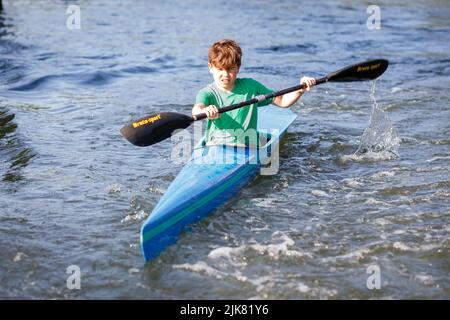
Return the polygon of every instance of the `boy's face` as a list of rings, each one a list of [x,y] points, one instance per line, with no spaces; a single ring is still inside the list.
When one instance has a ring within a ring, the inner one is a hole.
[[[222,68],[218,68],[213,65],[210,62],[208,65],[210,72],[213,76],[215,83],[220,87],[226,90],[230,90],[233,89],[235,81],[237,77],[239,71],[239,67],[236,66],[228,69]]]

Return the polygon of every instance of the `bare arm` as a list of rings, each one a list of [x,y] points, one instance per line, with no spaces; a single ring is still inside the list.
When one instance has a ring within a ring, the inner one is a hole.
[[[275,97],[273,103],[274,104],[280,107],[286,108],[291,106],[296,103],[301,96],[306,92],[310,91],[311,87],[315,85],[315,80],[314,78],[306,77],[302,77],[301,81],[299,82],[306,84],[307,88],[285,94],[281,96]]]

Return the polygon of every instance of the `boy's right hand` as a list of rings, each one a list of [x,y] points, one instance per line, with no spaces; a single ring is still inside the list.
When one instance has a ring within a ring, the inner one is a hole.
[[[216,106],[214,105],[210,105],[203,108],[203,112],[205,112],[209,120],[210,118],[211,120],[219,118],[219,112]]]

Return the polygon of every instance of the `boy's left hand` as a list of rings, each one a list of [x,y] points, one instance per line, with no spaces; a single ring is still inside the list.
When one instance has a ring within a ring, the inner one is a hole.
[[[302,93],[310,91],[311,87],[312,87],[316,84],[316,80],[314,78],[310,77],[307,77],[305,76],[301,78],[300,83],[306,85],[306,88],[299,90]]]

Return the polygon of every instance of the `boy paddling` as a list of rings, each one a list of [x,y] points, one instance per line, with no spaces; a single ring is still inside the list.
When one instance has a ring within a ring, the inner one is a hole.
[[[315,85],[315,79],[310,77],[302,77],[300,82],[305,84],[307,88],[292,92],[242,108],[219,114],[218,108],[248,100],[257,96],[274,92],[252,78],[237,78],[241,64],[242,52],[238,44],[234,40],[224,39],[213,44],[208,50],[208,69],[213,76],[214,82],[199,91],[196,98],[196,102],[192,110],[193,116],[204,112],[208,117],[205,140],[206,145],[219,144],[240,145],[244,144],[257,145],[257,141],[241,141],[243,137],[253,137],[247,132],[252,131],[256,132],[257,126],[258,107],[265,106],[271,103],[284,108],[289,107],[296,103],[303,93],[309,91],[311,87]]]

